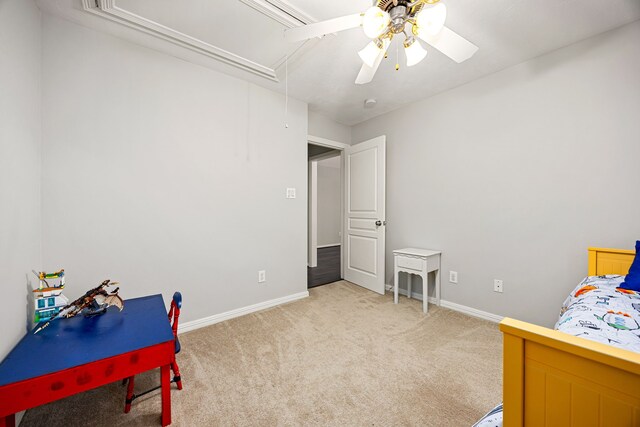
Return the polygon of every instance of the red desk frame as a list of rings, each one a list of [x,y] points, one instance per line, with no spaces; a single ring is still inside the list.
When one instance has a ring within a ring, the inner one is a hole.
[[[124,312],[110,312],[104,315],[86,319],[78,316],[70,319],[58,320],[37,336],[29,332],[14,348],[0,365],[2,375],[0,389],[0,427],[15,427],[15,413],[51,402],[155,369],[160,367],[162,412],[161,421],[163,426],[171,425],[170,376],[170,366],[175,360],[175,341],[167,316],[162,296],[158,294],[125,301]],[[48,360],[49,364],[40,364],[40,354],[52,354],[54,352],[57,357]]]
[[[0,414],[0,427],[15,427],[15,413],[57,400],[138,374],[159,367],[161,371],[162,426],[171,425],[170,366],[175,357],[173,340],[160,344],[83,365],[62,371],[6,385],[0,387],[0,402],[3,402]]]

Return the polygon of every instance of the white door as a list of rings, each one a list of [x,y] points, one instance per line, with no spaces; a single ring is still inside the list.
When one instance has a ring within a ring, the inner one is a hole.
[[[384,294],[385,260],[385,149],[386,136],[382,136],[345,148],[345,167],[346,183],[345,200],[344,279],[378,293]]]

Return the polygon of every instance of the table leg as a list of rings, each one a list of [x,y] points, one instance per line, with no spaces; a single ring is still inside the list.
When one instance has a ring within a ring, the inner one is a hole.
[[[161,380],[161,389],[162,411],[162,427],[167,426],[171,424],[171,412],[170,375],[170,365],[163,365],[160,370]]]
[[[407,295],[408,299],[411,299],[412,287],[412,279],[413,275],[411,273],[407,273]]]
[[[437,306],[438,305],[439,307],[441,305],[440,300],[440,292],[441,282],[440,273],[440,269],[435,270],[435,287],[436,287],[435,291],[436,295],[435,294]]]
[[[428,313],[428,273],[424,273],[421,275],[423,286],[423,313]]]
[[[398,290],[399,276],[399,272],[396,267],[394,274],[394,303],[397,304],[398,304]]]
[[[15,427],[15,414],[11,414],[3,417],[0,417],[0,427]]]

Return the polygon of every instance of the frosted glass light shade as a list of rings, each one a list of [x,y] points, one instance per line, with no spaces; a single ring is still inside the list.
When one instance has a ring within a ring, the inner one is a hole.
[[[364,63],[369,67],[373,67],[375,61],[378,56],[379,55],[383,45],[377,40],[374,40],[369,43],[363,49],[358,52],[358,54]]]
[[[390,17],[388,13],[376,6],[373,6],[365,12],[362,25],[366,36],[373,39],[378,37],[386,31],[390,21]]]
[[[407,68],[417,64],[423,60],[427,56],[427,51],[422,47],[421,43],[414,39],[409,45],[405,45],[405,52],[407,60]]]
[[[416,22],[419,32],[424,32],[432,36],[436,36],[441,31],[445,24],[447,12],[446,7],[443,3],[438,3],[430,7],[426,7],[416,16]]]

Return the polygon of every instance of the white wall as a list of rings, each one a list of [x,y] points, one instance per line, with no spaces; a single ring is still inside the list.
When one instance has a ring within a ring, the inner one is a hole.
[[[0,261],[2,304],[0,311],[0,324],[2,328],[0,343],[0,359],[1,361],[27,330],[29,312],[28,307],[31,288],[38,285],[37,280],[30,271],[41,269],[41,211],[40,206],[41,168],[41,47],[40,12],[32,0],[0,0]]]
[[[340,234],[341,228],[341,183],[340,156],[318,161],[317,172],[317,232],[318,246],[323,246],[340,244],[341,240]]]
[[[44,52],[43,63],[44,153],[43,186],[44,224],[43,250],[45,267],[67,269],[67,294],[71,297],[107,278],[121,281],[121,295],[128,298],[162,291],[167,302],[174,290],[182,290],[184,301],[182,321],[189,321],[276,298],[306,291],[306,219],[307,104],[289,99],[288,130],[284,125],[284,96],[248,83],[207,69],[47,15],[43,20]],[[297,200],[285,199],[286,187],[297,187]],[[257,284],[257,271],[266,270],[267,283]]]
[[[320,113],[309,110],[308,115],[308,129],[309,135],[315,136],[347,144],[351,144],[351,127],[336,122]]]
[[[354,142],[383,134],[387,134],[387,281],[391,283],[393,249],[408,246],[443,249],[443,299],[491,312],[515,317],[549,326],[555,322],[562,300],[587,272],[587,246],[631,248],[640,235],[640,168],[640,21],[551,53],[386,115],[384,120],[374,119],[353,127]],[[504,294],[493,293],[493,278],[504,279]],[[448,284],[448,270],[459,271],[459,285]]]

